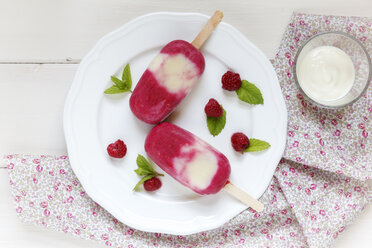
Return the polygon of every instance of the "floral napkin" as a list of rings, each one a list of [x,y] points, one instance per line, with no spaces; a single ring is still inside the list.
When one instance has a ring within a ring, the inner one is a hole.
[[[268,188],[260,200],[265,203],[265,212],[258,214],[251,210],[246,210],[219,228],[209,231],[185,236],[143,232],[122,224],[96,203],[87,195],[72,170],[67,156],[58,156],[10,155],[5,157],[8,168],[12,193],[19,218],[23,221],[33,223],[116,247],[329,247],[338,236],[368,204],[372,196],[366,180],[372,176],[372,146],[370,142],[372,109],[372,85],[360,100],[351,106],[338,110],[328,110],[319,108],[306,101],[296,87],[293,77],[293,63],[296,52],[300,45],[311,36],[321,31],[336,30],[349,33],[361,41],[372,55],[372,18],[325,16],[294,13],[286,30],[273,64],[277,73],[287,105],[289,121],[287,147],[283,157]]]

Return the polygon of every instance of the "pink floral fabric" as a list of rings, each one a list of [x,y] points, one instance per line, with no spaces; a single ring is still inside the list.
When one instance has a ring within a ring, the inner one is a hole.
[[[308,15],[296,13],[292,16],[273,64],[276,70],[288,108],[289,124],[287,148],[284,155],[277,168],[271,183],[261,199],[266,205],[264,212],[259,214],[251,210],[246,210],[218,229],[187,236],[143,232],[122,224],[96,203],[89,198],[70,167],[67,156],[10,155],[5,157],[8,168],[11,187],[17,213],[21,220],[97,241],[108,246],[122,247],[329,247],[338,236],[368,204],[372,195],[365,180],[372,175],[372,147],[370,143],[372,106],[372,85],[362,98],[352,106],[338,110],[330,110],[320,109],[303,99],[293,81],[293,60],[299,46],[313,34],[327,30],[337,30],[347,32],[356,37],[366,46],[370,54],[372,53],[372,18],[324,16]]]
[[[336,110],[329,110],[316,107],[306,101],[296,87],[293,77],[294,58],[299,47],[313,35],[323,31],[341,31],[349,34],[361,41],[371,55],[372,53],[372,18],[325,16],[314,16],[302,14],[295,14],[292,18],[283,38],[281,45],[273,64],[279,79],[289,112],[288,140],[287,147],[284,157],[314,167],[363,180],[369,178],[372,174],[372,148],[370,142],[371,129],[370,120],[372,116],[372,90],[370,86],[362,98],[351,106]]]

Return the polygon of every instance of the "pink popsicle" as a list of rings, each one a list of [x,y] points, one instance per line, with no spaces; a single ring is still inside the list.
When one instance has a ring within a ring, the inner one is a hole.
[[[154,127],[149,133],[145,142],[145,150],[150,158],[161,168],[167,173],[182,184],[196,192],[202,195],[214,194],[220,191],[225,185],[230,175],[231,168],[228,159],[220,152],[193,134],[173,124],[164,122]]]
[[[156,124],[164,120],[177,106],[187,95],[198,81],[204,70],[205,64],[203,54],[191,44],[182,40],[176,40],[167,44],[153,60],[140,79],[131,95],[130,102],[130,108],[137,118],[149,124]]]

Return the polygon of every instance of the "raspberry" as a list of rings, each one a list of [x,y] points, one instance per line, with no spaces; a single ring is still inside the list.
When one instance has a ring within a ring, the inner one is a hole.
[[[222,83],[222,88],[229,91],[234,91],[238,90],[241,86],[242,82],[239,74],[231,71],[227,71],[222,77],[221,81]]]
[[[221,106],[215,99],[211,98],[205,106],[204,110],[207,116],[210,117],[218,117],[222,116],[223,112],[223,110]]]
[[[241,152],[248,148],[249,144],[249,140],[247,136],[243,133],[239,132],[235,133],[234,133],[231,138],[231,142],[234,149],[235,150],[239,152]]]
[[[117,141],[108,145],[107,150],[108,154],[112,157],[117,158],[123,158],[126,154],[127,150],[127,146],[125,144],[122,140],[118,139]]]
[[[154,191],[159,189],[162,185],[162,184],[159,178],[158,177],[154,177],[150,179],[149,179],[144,182],[144,189],[147,191]]]

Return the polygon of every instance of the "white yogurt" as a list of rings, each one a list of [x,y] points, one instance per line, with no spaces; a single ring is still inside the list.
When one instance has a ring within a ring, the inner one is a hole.
[[[178,93],[184,91],[186,94],[190,92],[194,85],[198,82],[199,76],[198,69],[196,65],[189,59],[182,54],[172,55],[160,53],[153,60],[150,64],[148,68],[155,76],[158,82],[166,88],[169,92],[174,93]]]
[[[298,59],[296,72],[299,84],[303,90],[309,97],[318,102],[323,103],[334,101],[343,98],[351,89],[354,83],[355,71],[353,63],[349,56],[339,48],[331,46],[321,46],[311,50],[301,58]]]
[[[173,159],[173,165],[177,172],[177,177],[183,178],[182,182],[183,181],[189,182],[189,186],[201,190],[206,189],[210,184],[218,169],[218,161],[216,156],[204,142],[200,142],[199,140],[195,140],[194,144],[190,145],[183,146],[181,149],[181,154]],[[195,153],[195,155],[190,161],[190,153]]]

